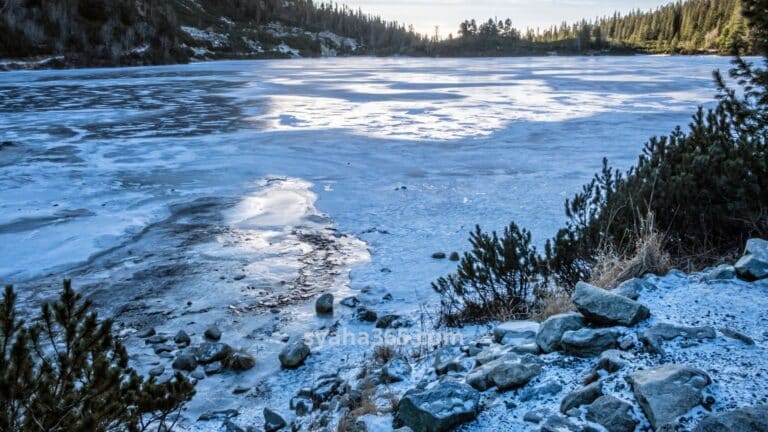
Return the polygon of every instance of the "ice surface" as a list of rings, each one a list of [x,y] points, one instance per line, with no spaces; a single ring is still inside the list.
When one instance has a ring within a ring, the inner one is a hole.
[[[429,282],[454,269],[454,263],[431,259],[433,251],[464,251],[468,233],[477,222],[487,229],[501,229],[512,220],[531,229],[539,246],[563,223],[563,202],[600,168],[603,156],[622,169],[632,164],[648,138],[688,122],[697,105],[711,103],[715,92],[710,71],[729,67],[725,57],[634,57],[483,59],[319,59],[315,60],[214,62],[179,66],[61,71],[7,72],[0,75],[0,141],[12,140],[18,146],[0,149],[0,279],[24,287],[24,297],[43,298],[54,292],[54,281],[67,274],[109,312],[118,314],[127,329],[147,322],[172,335],[181,325],[200,336],[206,324],[220,322],[228,342],[259,354],[258,372],[238,378],[224,376],[204,380],[190,413],[242,404],[228,386],[239,381],[254,383],[267,376],[272,390],[250,400],[243,419],[258,424],[262,402],[286,410],[288,394],[273,389],[294,388],[329,367],[368,353],[337,347],[317,350],[304,370],[277,374],[276,350],[283,335],[317,331],[320,335],[334,322],[314,317],[312,301],[318,291],[332,291],[339,298],[367,289],[379,312],[406,314],[418,322],[436,304]],[[347,320],[350,311],[337,305],[337,318],[354,330],[370,328]],[[136,356],[141,369],[148,367],[155,355],[150,352]],[[186,428],[216,428],[221,424],[186,423]],[[385,292],[394,295],[393,302],[379,301]],[[272,318],[270,304],[284,311]]]

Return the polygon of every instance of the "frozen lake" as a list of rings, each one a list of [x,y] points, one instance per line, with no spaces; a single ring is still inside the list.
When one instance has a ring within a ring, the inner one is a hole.
[[[61,71],[11,72],[0,74],[0,140],[14,143],[0,148],[0,280],[23,286],[28,301],[49,296],[58,279],[68,274],[104,308],[117,315],[127,329],[153,325],[170,332],[186,324],[199,334],[203,325],[215,320],[240,345],[263,354],[262,376],[275,369],[274,351],[281,335],[309,331],[328,324],[316,318],[308,305],[321,290],[342,296],[367,287],[370,292],[393,294],[395,300],[379,308],[414,314],[435,303],[429,282],[454,269],[454,262],[432,260],[431,253],[466,250],[468,233],[477,222],[487,229],[501,229],[512,220],[531,229],[539,245],[564,222],[563,202],[600,168],[603,156],[622,169],[633,163],[648,138],[687,124],[697,105],[710,103],[715,93],[711,70],[728,68],[727,57],[638,57],[481,59],[320,59],[316,60],[218,62],[162,67]],[[269,309],[286,309],[272,325]],[[216,403],[198,400],[199,410]]]

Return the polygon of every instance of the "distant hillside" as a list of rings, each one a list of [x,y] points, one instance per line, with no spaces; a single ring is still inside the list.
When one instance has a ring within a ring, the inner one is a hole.
[[[419,35],[399,24],[331,3],[315,4],[310,0],[73,0],[0,0],[0,58],[13,59],[45,58],[37,66],[105,66],[178,63],[196,59],[233,58],[262,58],[304,56],[369,54],[383,55],[422,52],[425,42]]]
[[[471,19],[460,24],[457,35],[442,41],[427,38],[414,32],[412,28],[333,3],[315,3],[311,0],[0,0],[0,60],[0,69],[58,67],[111,66],[181,63],[193,60],[239,58],[276,58],[348,55],[397,55],[482,56],[566,54],[678,53],[728,53],[735,42],[748,52],[756,53],[746,21],[740,14],[740,0],[696,0],[680,1],[646,12],[638,11],[542,29],[521,31],[513,26],[514,19],[490,19],[481,23]]]
[[[535,53],[543,50],[564,53],[613,52],[678,53],[682,54],[705,53],[728,54],[735,42],[748,52],[756,52],[746,21],[742,16],[740,0],[689,0],[672,3],[647,12],[638,10],[625,15],[617,12],[612,16],[563,24],[546,29],[531,29],[522,31],[513,27],[514,18],[502,20],[495,18],[479,23],[474,20],[466,20],[459,26],[458,37],[451,37],[438,48],[439,53],[445,55],[501,55]]]

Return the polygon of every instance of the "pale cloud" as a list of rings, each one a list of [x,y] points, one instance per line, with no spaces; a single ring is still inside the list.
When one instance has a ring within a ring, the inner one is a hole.
[[[448,0],[441,1],[430,0],[347,0],[343,2],[355,8],[360,7],[363,11],[380,15],[387,19],[414,25],[419,32],[433,34],[435,26],[440,26],[440,35],[445,36],[449,33],[455,34],[461,21],[473,18],[483,21],[491,17],[510,18],[517,28],[528,28],[545,27],[558,24],[564,20],[571,22],[584,18],[588,19],[611,14],[617,10],[624,12],[639,8],[644,10],[651,9],[666,3],[662,0],[613,1],[599,0]]]

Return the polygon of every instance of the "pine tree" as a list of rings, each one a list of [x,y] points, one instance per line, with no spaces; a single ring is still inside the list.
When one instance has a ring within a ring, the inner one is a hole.
[[[145,380],[129,367],[127,350],[112,333],[113,321],[100,319],[89,301],[84,301],[72,288],[69,280],[65,280],[60,298],[52,304],[44,304],[38,317],[27,324],[16,311],[16,294],[11,286],[6,287],[0,309],[0,431],[122,431],[167,430],[177,421],[180,409],[194,394],[193,385],[178,372],[171,381],[160,383],[153,378]]]

